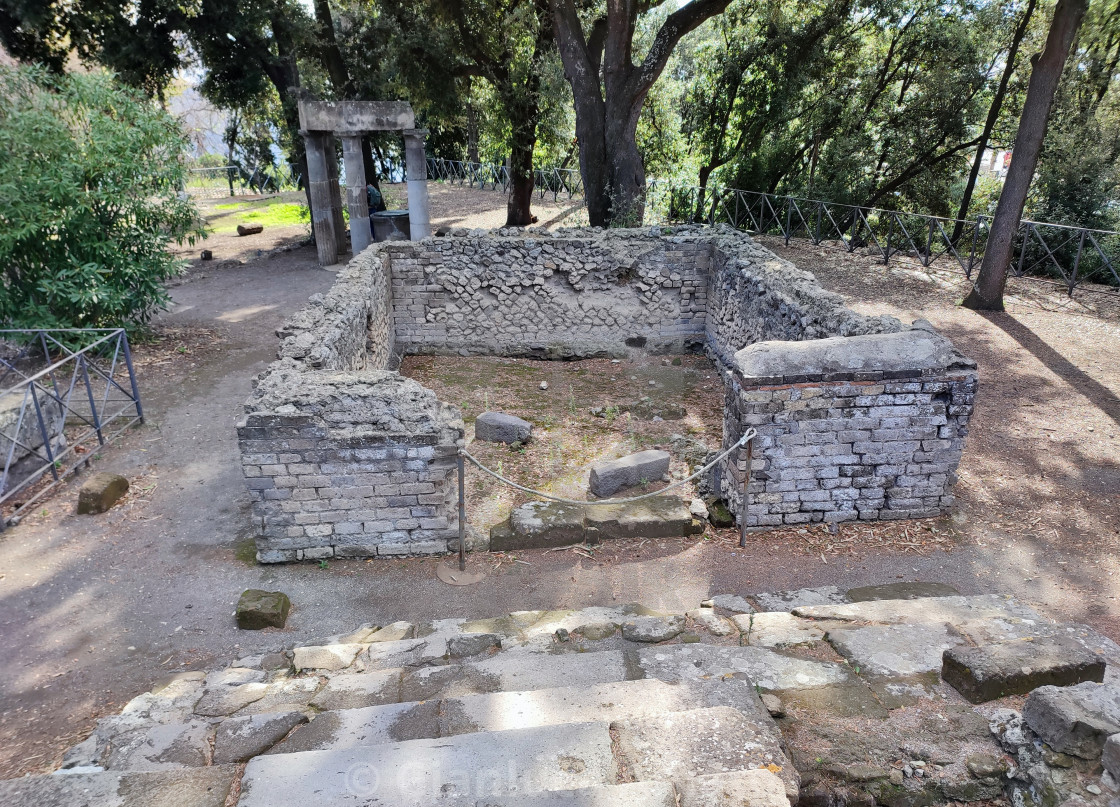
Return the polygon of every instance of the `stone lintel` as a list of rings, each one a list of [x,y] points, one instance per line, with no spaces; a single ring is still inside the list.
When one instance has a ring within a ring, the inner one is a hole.
[[[397,101],[323,101],[306,99],[299,102],[299,121],[301,130],[316,132],[332,132],[338,134],[361,134],[374,131],[402,131],[415,129],[415,115],[409,103]]]
[[[870,381],[925,377],[952,372],[975,371],[975,363],[956,350],[951,342],[920,319],[908,331],[796,341],[769,341],[752,344],[734,353],[734,367],[744,385],[753,387],[833,381]]]

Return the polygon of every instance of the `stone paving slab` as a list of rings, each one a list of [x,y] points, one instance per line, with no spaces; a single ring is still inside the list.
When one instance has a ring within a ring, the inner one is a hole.
[[[359,708],[399,702],[401,677],[404,673],[404,668],[392,668],[365,673],[351,673],[332,676],[310,701],[310,705],[319,710],[334,710]]]
[[[798,606],[791,611],[797,616],[814,619],[831,619],[847,621],[889,624],[942,622],[954,625],[980,619],[999,619],[1043,621],[1037,613],[1010,598],[997,595],[980,595],[976,596],[953,596],[907,600],[878,600],[842,605]]]
[[[515,692],[506,692],[447,699],[442,704],[440,711],[441,737],[477,731],[499,731],[513,728],[554,725],[573,722],[608,722],[615,719],[641,717],[700,708],[707,706],[703,693],[687,684],[672,684],[653,679],[645,679],[575,687]]]
[[[674,787],[668,782],[636,782],[632,783],[571,790],[539,792],[483,798],[474,803],[474,807],[679,807]]]
[[[450,696],[489,692],[529,690],[573,686],[588,686],[635,678],[621,650],[608,650],[584,653],[555,655],[528,653],[516,654],[505,652],[489,658],[452,666],[421,668],[407,672],[401,681],[401,700],[420,700],[441,696]]]
[[[252,757],[265,752],[281,740],[295,727],[307,721],[307,717],[301,712],[283,712],[231,718],[221,723],[217,729],[214,742],[213,759],[215,764],[235,763],[245,761]]]
[[[770,732],[762,731],[739,711],[729,707],[714,707],[684,712],[616,721],[610,726],[617,739],[616,749],[622,764],[636,779],[686,781],[697,776],[771,765],[782,781],[786,793],[792,801],[797,799],[800,783],[798,774]]]
[[[317,751],[257,757],[249,762],[243,777],[239,807],[355,807],[364,803],[382,807],[430,807],[435,803],[472,803],[464,800],[526,791],[572,789],[612,784],[617,778],[607,723],[580,723],[488,733],[467,734],[449,738],[360,747],[341,751]]]
[[[309,751],[336,750],[439,737],[439,713],[440,701],[413,702],[333,711],[318,715],[307,725],[294,732],[281,743],[271,749],[270,754],[286,754]]]
[[[913,676],[941,669],[943,652],[963,643],[963,639],[944,623],[929,622],[916,624],[893,624],[829,630],[827,640],[860,674],[893,677]]]
[[[973,647],[953,647],[944,653],[941,677],[972,703],[981,703],[1009,695],[1026,694],[1043,685],[1069,686],[1089,681],[1100,683],[1104,680],[1105,660],[1068,637],[1035,639],[1034,641],[1016,640]]]
[[[742,645],[772,648],[783,648],[801,645],[814,645],[824,640],[826,632],[831,629],[843,626],[847,623],[836,621],[822,621],[803,619],[782,611],[735,615],[732,619],[739,631]]]
[[[299,710],[307,706],[314,697],[322,685],[320,678],[316,677],[281,679],[268,683],[262,696],[252,701],[235,713],[239,716]]]
[[[788,612],[800,607],[828,605],[839,605],[851,603],[845,591],[835,586],[809,588],[752,595],[752,599],[757,603],[760,611],[783,611]]]
[[[948,584],[932,582],[903,582],[859,587],[847,590],[846,595],[849,601],[854,603],[884,600],[903,600],[955,596],[961,596],[959,590]]]
[[[1068,687],[1045,686],[1032,691],[1024,704],[1022,715],[1029,727],[1056,751],[1091,760],[1100,759],[1107,737],[1120,732],[1120,686],[1094,683],[1083,683]]]
[[[205,766],[209,760],[211,727],[206,721],[193,720],[182,724],[156,724],[147,728],[115,735],[110,739],[108,753],[103,757],[102,766],[114,770],[152,771]]]
[[[223,807],[238,767],[229,765],[177,771],[145,772],[117,772],[111,771],[26,777],[0,782],[0,803],[7,807]]]
[[[789,807],[790,802],[783,782],[779,775],[767,769],[756,769],[713,774],[677,780],[676,784],[680,795],[680,807]]]
[[[638,665],[648,676],[667,681],[685,681],[706,676],[715,677],[742,672],[758,688],[768,691],[796,690],[848,683],[852,676],[843,665],[831,662],[820,662],[789,657],[763,648],[721,646],[706,644],[683,644],[641,648],[637,650]]]

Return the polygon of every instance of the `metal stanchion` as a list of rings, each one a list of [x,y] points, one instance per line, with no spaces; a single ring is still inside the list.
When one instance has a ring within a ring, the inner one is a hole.
[[[753,438],[746,443],[746,466],[743,483],[742,496],[742,504],[740,518],[740,536],[739,547],[746,547],[746,539],[747,519],[749,511],[749,488],[752,470]]]
[[[485,576],[485,572],[479,568],[468,571],[465,552],[466,532],[465,479],[465,465],[463,452],[460,448],[456,458],[458,477],[458,556],[457,563],[454,567],[448,560],[441,561],[436,568],[437,578],[448,584],[458,586],[470,585],[481,581]]]

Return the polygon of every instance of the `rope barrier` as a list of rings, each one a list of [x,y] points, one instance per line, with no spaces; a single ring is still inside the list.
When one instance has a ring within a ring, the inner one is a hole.
[[[613,505],[631,503],[654,497],[663,495],[669,491],[682,486],[705,473],[737,449],[745,446],[758,434],[754,428],[748,428],[737,442],[703,467],[689,476],[670,485],[663,489],[634,497],[605,499],[592,501],[582,501],[562,498],[520,485],[485,466],[476,458],[464,449],[459,449],[459,456],[464,457],[481,470],[515,489],[541,498],[566,504],[579,505]]]

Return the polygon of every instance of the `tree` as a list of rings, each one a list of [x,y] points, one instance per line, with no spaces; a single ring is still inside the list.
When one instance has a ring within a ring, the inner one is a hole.
[[[732,0],[691,0],[666,17],[640,64],[634,64],[634,41],[639,15],[661,4],[662,0],[645,3],[634,0],[607,0],[604,16],[595,17],[586,33],[579,15],[584,5],[578,0],[550,0],[559,49],[574,98],[581,167],[590,224],[597,226],[641,224],[644,215],[645,169],[637,144],[636,131],[645,99],[681,39],[708,19],[723,12]]]
[[[1018,50],[1027,31],[1037,4],[1036,0],[1028,0],[1027,7],[1019,18],[1013,31],[999,82],[993,94],[988,111],[961,199],[951,239],[955,243],[960,239],[964,227],[963,220],[967,218],[977,180],[990,139],[998,121],[1015,69]]]
[[[1014,143],[1012,160],[989,232],[980,271],[972,290],[962,303],[965,307],[977,310],[1003,311],[1003,295],[1015,239],[1045,136],[1051,107],[1069,51],[1088,6],[1088,0],[1058,0],[1044,49],[1034,60],[1018,131]]]
[[[122,87],[104,72],[54,76],[38,68],[0,67],[0,153],[11,156],[0,163],[0,264],[3,268],[0,320],[7,327],[99,327],[142,324],[168,300],[163,282],[177,273],[181,264],[166,251],[169,243],[191,243],[205,234],[195,207],[180,191],[185,181],[188,142],[172,118],[139,93]]]

